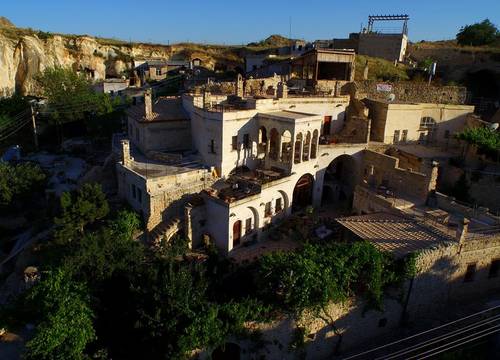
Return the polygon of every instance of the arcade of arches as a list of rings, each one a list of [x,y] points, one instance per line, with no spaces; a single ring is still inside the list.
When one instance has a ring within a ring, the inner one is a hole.
[[[290,164],[292,161],[296,164],[307,161],[311,159],[316,159],[319,145],[319,130],[301,132],[297,133],[294,138],[289,130],[285,130],[280,134],[276,128],[273,128],[268,131],[264,126],[260,126],[258,135],[257,154],[260,158],[267,155],[272,160]]]

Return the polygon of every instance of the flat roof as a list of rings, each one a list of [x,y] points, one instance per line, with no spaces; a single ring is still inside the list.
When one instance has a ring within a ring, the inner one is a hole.
[[[169,121],[189,120],[189,116],[182,106],[182,99],[179,97],[160,97],[154,101],[152,105],[153,109],[152,117],[147,119],[145,116],[145,107],[144,103],[139,104],[130,108],[127,112],[129,116],[130,116],[138,121],[150,122]]]
[[[346,217],[335,219],[339,224],[361,238],[370,242],[380,250],[391,252],[397,257],[403,257],[408,254],[422,249],[432,247],[441,244],[456,241],[454,238],[433,228],[427,226],[415,220],[409,218],[387,213],[374,213],[372,214]]]
[[[278,111],[262,113],[259,113],[260,116],[268,116],[281,118],[295,120],[312,117],[312,116],[316,116],[318,115],[306,113],[290,111],[286,110],[281,110],[283,111]]]

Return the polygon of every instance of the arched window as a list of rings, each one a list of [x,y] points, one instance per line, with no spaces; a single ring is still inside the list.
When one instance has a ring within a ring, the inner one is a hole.
[[[301,146],[303,138],[301,133],[300,133],[296,136],[296,140],[294,146],[294,163],[297,164],[301,162]]]
[[[282,150],[281,161],[287,163],[291,162],[292,152],[292,137],[290,132],[291,131],[285,130],[282,135]]]
[[[270,149],[269,154],[270,158],[274,160],[278,160],[280,142],[279,135],[278,131],[274,128],[270,130]]]
[[[309,160],[309,156],[311,140],[311,133],[308,131],[306,135],[306,136],[303,148],[303,154],[302,159],[303,161],[307,161]]]
[[[436,125],[436,121],[431,117],[429,117],[425,116],[427,117],[422,117],[420,123],[420,128],[423,129],[427,129],[432,128]]]
[[[259,129],[258,139],[259,143],[259,144],[263,144],[267,143],[267,135],[266,128],[262,126]]]
[[[317,153],[318,135],[318,130],[314,130],[312,139],[311,148],[311,159],[315,159],[317,157]]]

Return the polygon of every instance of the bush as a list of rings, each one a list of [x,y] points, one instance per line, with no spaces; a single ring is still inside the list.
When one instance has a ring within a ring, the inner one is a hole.
[[[11,165],[0,160],[0,207],[7,207],[15,203],[16,201],[25,200],[42,187],[45,181],[46,176],[39,166],[31,163],[24,163],[16,165]]]

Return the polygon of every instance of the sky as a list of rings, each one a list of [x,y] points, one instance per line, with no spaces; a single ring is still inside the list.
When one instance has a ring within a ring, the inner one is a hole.
[[[166,44],[184,41],[238,45],[261,40],[272,34],[289,35],[291,26],[291,37],[309,40],[347,37],[350,32],[358,32],[370,14],[406,14],[410,16],[409,33],[410,41],[452,39],[461,26],[488,18],[500,27],[500,0],[377,0],[300,0],[232,0],[183,0],[179,1],[137,0],[0,0],[0,16],[5,16],[19,27],[29,27],[46,31],[76,34],[86,34],[132,41],[140,41]],[[396,25],[388,24],[390,28]]]

